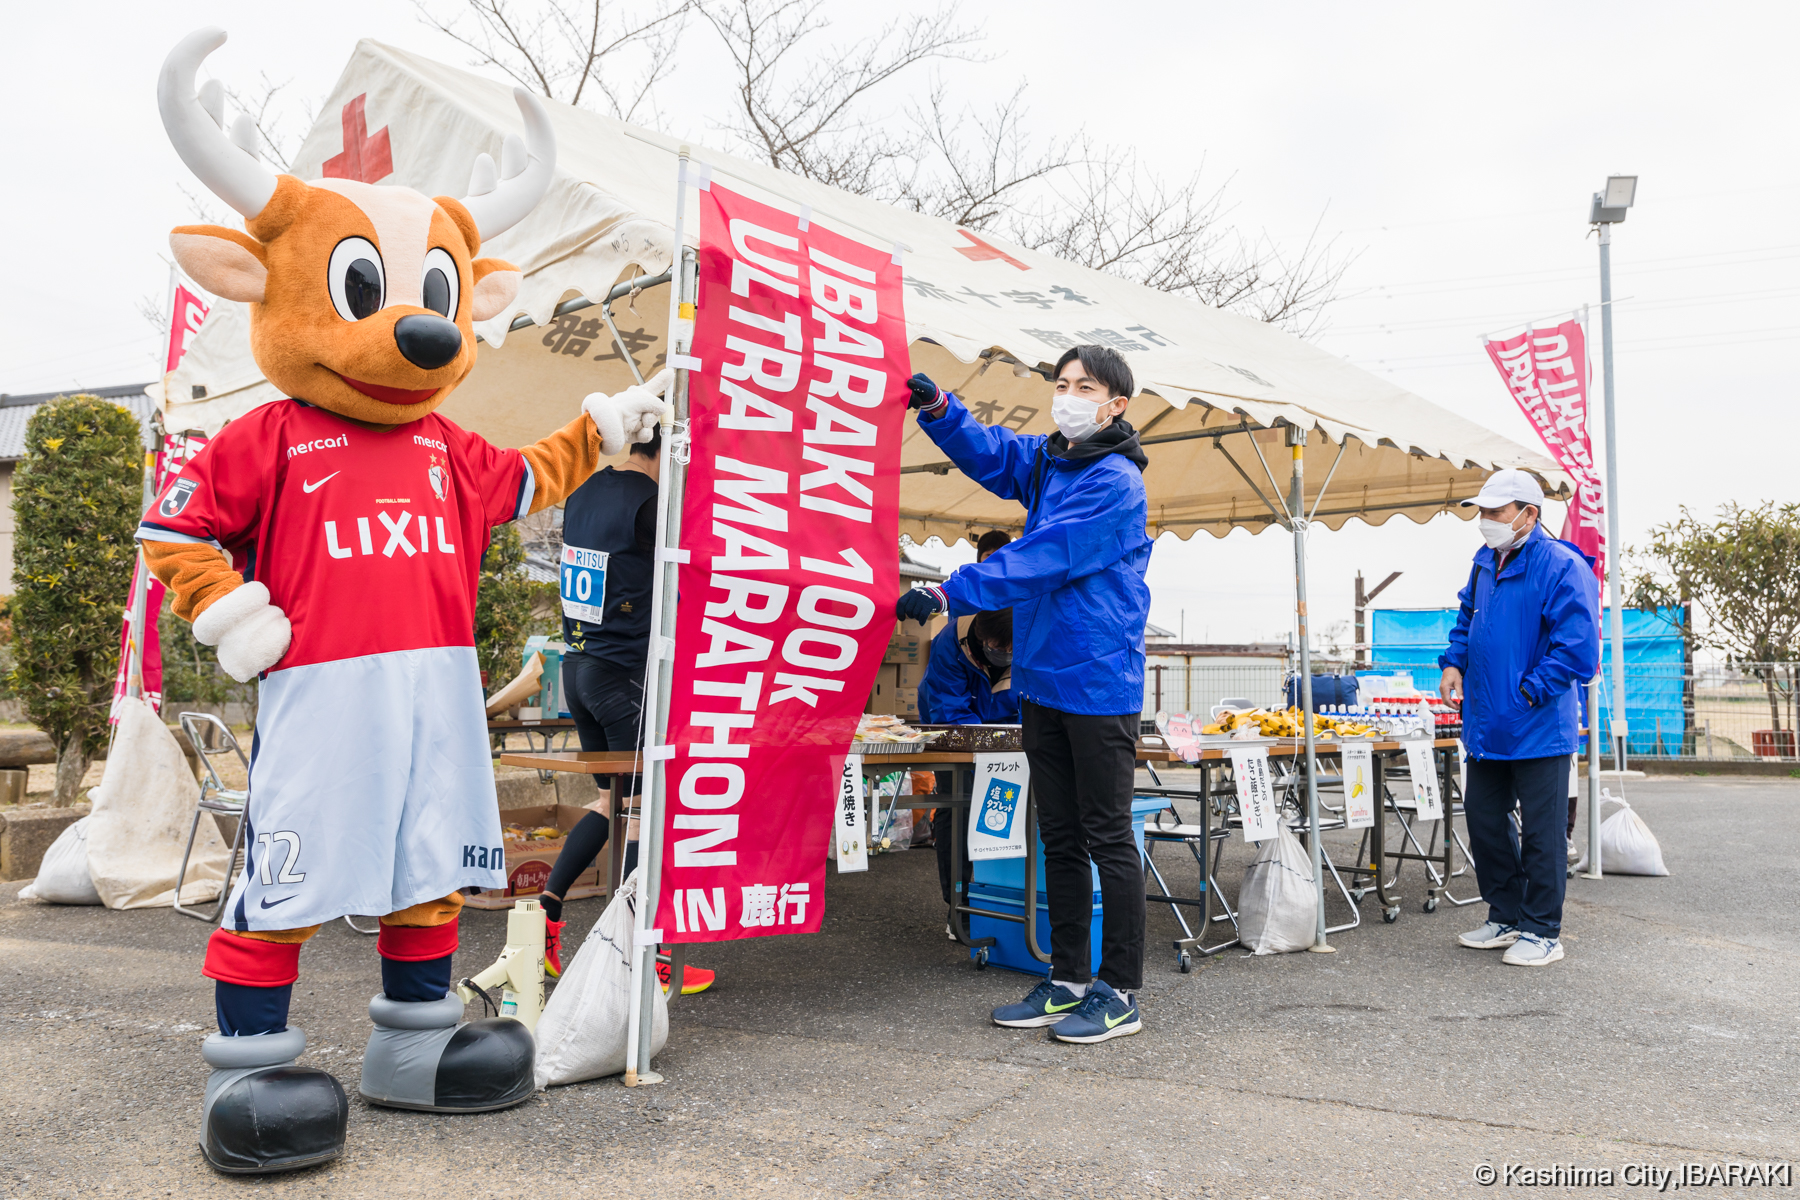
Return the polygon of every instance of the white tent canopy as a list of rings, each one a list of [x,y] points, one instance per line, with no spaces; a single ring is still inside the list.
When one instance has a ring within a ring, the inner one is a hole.
[[[1107,342],[1124,351],[1142,388],[1128,415],[1145,436],[1152,531],[1224,533],[1237,524],[1258,530],[1277,520],[1268,502],[1287,479],[1281,424],[1315,431],[1305,452],[1307,479],[1332,482],[1316,519],[1334,529],[1354,515],[1376,524],[1399,512],[1422,521],[1474,492],[1487,471],[1508,466],[1526,467],[1561,495],[1569,484],[1550,460],[1262,322],[1217,310],[725,154],[696,148],[694,158],[727,187],[903,255],[913,365],[963,397],[982,420],[1029,432],[1051,432],[1048,386],[1039,375],[1075,342]],[[526,275],[515,310],[477,327],[484,343],[478,368],[442,409],[448,417],[504,446],[527,443],[568,421],[587,392],[618,390],[632,378],[596,307],[556,316],[558,305],[577,296],[599,301],[625,277],[665,272],[670,265],[677,140],[586,111],[546,101],[558,138],[559,161],[550,192],[531,215],[482,249],[517,264]],[[394,171],[378,182],[404,183],[428,195],[462,195],[478,152],[499,157],[502,137],[519,129],[518,109],[505,85],[365,40],[358,47],[295,160],[295,175],[310,180],[346,148],[348,106],[362,96],[367,135],[387,138]],[[251,360],[244,306],[221,301],[163,392],[166,428],[211,430],[276,394]],[[972,530],[1018,526],[1023,512],[961,477],[917,429],[909,427],[903,451],[902,532],[954,539]],[[658,366],[667,325],[667,286],[614,306],[619,331],[644,375]],[[540,328],[509,329],[522,311]]]

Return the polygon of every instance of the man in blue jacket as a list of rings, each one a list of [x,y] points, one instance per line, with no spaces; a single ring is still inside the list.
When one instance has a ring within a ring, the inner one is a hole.
[[[1505,964],[1542,967],[1563,958],[1560,928],[1566,881],[1565,804],[1570,755],[1576,748],[1580,719],[1580,688],[1599,668],[1597,585],[1590,560],[1575,547],[1546,533],[1537,520],[1544,496],[1535,480],[1523,470],[1498,470],[1465,506],[1478,506],[1485,547],[1477,551],[1446,654],[1441,657],[1443,699],[1462,701],[1463,739],[1468,757],[1465,811],[1476,878],[1490,909],[1488,922],[1458,940],[1475,949],[1505,949]],[[1521,820],[1516,834],[1509,819],[1516,804]]]
[[[1125,359],[1111,349],[1087,344],[1066,351],[1057,364],[1052,415],[1060,432],[1045,437],[980,424],[960,401],[920,374],[909,382],[921,427],[969,479],[1027,508],[1024,534],[984,561],[959,567],[944,584],[909,590],[896,603],[899,618],[923,621],[945,609],[953,616],[1008,607],[1013,610],[1013,686],[1021,698],[1022,738],[1029,761],[1044,854],[1052,956],[1051,975],[1021,1002],[994,1010],[994,1023],[1010,1027],[1051,1027],[1058,1040],[1088,1043],[1134,1033],[1142,1027],[1135,993],[1141,984],[1146,892],[1130,814],[1144,677],[1144,631],[1150,597],[1144,577],[1151,553],[1143,472],[1147,462],[1135,430],[1122,418],[1135,384]],[[1099,976],[1090,983],[1091,863],[1099,872],[1103,909]]]
[[[953,618],[932,640],[928,666],[918,689],[920,721],[933,725],[1020,724],[1019,699],[1012,686],[1012,610],[1000,609]],[[945,905],[953,905],[952,879],[956,865],[951,860],[950,823],[954,810],[940,807],[933,812],[931,829]],[[947,789],[953,782],[952,772],[937,772],[940,786]],[[946,933],[954,940],[955,935],[947,923]]]

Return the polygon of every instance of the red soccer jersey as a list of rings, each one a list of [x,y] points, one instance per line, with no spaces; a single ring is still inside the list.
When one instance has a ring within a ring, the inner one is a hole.
[[[206,541],[224,547],[246,579],[261,581],[293,624],[291,647],[273,670],[402,650],[472,646],[479,566],[493,526],[518,518],[529,504],[533,477],[518,450],[500,449],[435,413],[386,432],[375,432],[315,406],[289,399],[263,405],[231,423],[172,479],[137,531],[144,541]]]

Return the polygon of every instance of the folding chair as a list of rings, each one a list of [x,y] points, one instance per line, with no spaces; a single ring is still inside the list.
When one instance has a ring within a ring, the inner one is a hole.
[[[1274,787],[1291,829],[1304,844],[1311,834],[1306,810],[1305,771],[1301,756],[1279,758],[1271,755],[1271,763],[1276,772]],[[1360,895],[1346,883],[1338,866],[1321,844],[1320,860],[1350,910],[1351,920],[1345,924],[1325,927],[1327,935],[1357,928],[1361,924]],[[1321,771],[1317,776],[1316,786],[1320,796],[1320,835],[1348,827],[1344,806],[1334,808],[1325,802],[1324,793],[1334,788],[1341,793],[1343,788],[1343,774],[1326,774]],[[1350,867],[1351,874],[1356,875],[1361,868]]]
[[[247,775],[249,763],[228,726],[216,716],[207,713],[183,712],[178,715],[181,728],[196,752],[205,772],[176,884],[174,912],[211,923],[221,921],[234,881],[244,866],[245,809],[248,799],[248,789],[227,789],[213,761],[214,756],[228,753],[235,754]],[[202,813],[233,816],[236,822],[226,874],[218,899],[210,913],[184,907],[180,899],[186,871]]]
[[[1480,894],[1464,899],[1457,899],[1449,890],[1449,880],[1467,875],[1472,861],[1466,842],[1456,830],[1454,821],[1464,810],[1460,790],[1452,773],[1440,772],[1444,816],[1429,833],[1426,844],[1421,842],[1413,827],[1417,817],[1417,805],[1412,795],[1410,768],[1401,760],[1387,768],[1383,781],[1389,791],[1385,799],[1388,811],[1394,815],[1411,852],[1402,848],[1388,852],[1388,858],[1395,860],[1393,879],[1396,886],[1406,861],[1419,861],[1428,875],[1426,899],[1422,903],[1422,912],[1435,913],[1442,898],[1457,907],[1481,902]],[[1452,850],[1461,852],[1463,866],[1454,866]],[[1433,752],[1434,769],[1439,764],[1438,754]],[[1400,780],[1405,782],[1404,788],[1394,787]]]
[[[1238,944],[1236,912],[1219,892],[1215,877],[1223,845],[1230,835],[1226,825],[1234,797],[1227,791],[1214,792],[1210,785],[1213,765],[1199,764],[1203,782],[1199,790],[1165,786],[1153,764],[1144,764],[1155,786],[1137,789],[1137,794],[1171,800],[1168,807],[1145,822],[1143,866],[1159,892],[1145,894],[1148,902],[1168,904],[1185,936],[1175,942],[1178,966],[1184,974],[1192,970],[1192,954],[1208,957]],[[1154,859],[1154,850],[1161,844],[1183,845],[1195,860],[1200,897],[1179,897],[1171,892],[1167,881]],[[1201,808],[1200,825],[1184,823],[1172,802],[1177,799],[1197,800]],[[1232,938],[1208,947],[1203,941],[1211,924],[1227,921],[1232,924]],[[1182,910],[1185,906],[1199,909],[1200,931],[1197,935]],[[1222,913],[1211,913],[1215,896]],[[1181,750],[1170,737],[1171,748]]]
[[[248,777],[249,763],[229,727],[218,717],[208,713],[184,712],[177,718],[205,771],[176,885],[174,909],[177,913],[212,923],[221,921],[236,879],[245,866],[246,807],[249,796],[248,789],[227,788],[212,759],[217,755],[234,754]],[[180,896],[202,812],[232,816],[236,821],[229,862],[218,900],[209,913],[182,906]],[[356,932],[367,935],[377,935],[380,926],[365,929],[357,925],[349,915],[343,919]]]

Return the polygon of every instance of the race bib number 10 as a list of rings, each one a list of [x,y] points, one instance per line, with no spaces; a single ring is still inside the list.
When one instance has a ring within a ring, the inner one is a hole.
[[[594,626],[600,625],[604,614],[606,574],[609,555],[605,552],[565,544],[562,549],[560,586],[561,608],[564,616]]]

